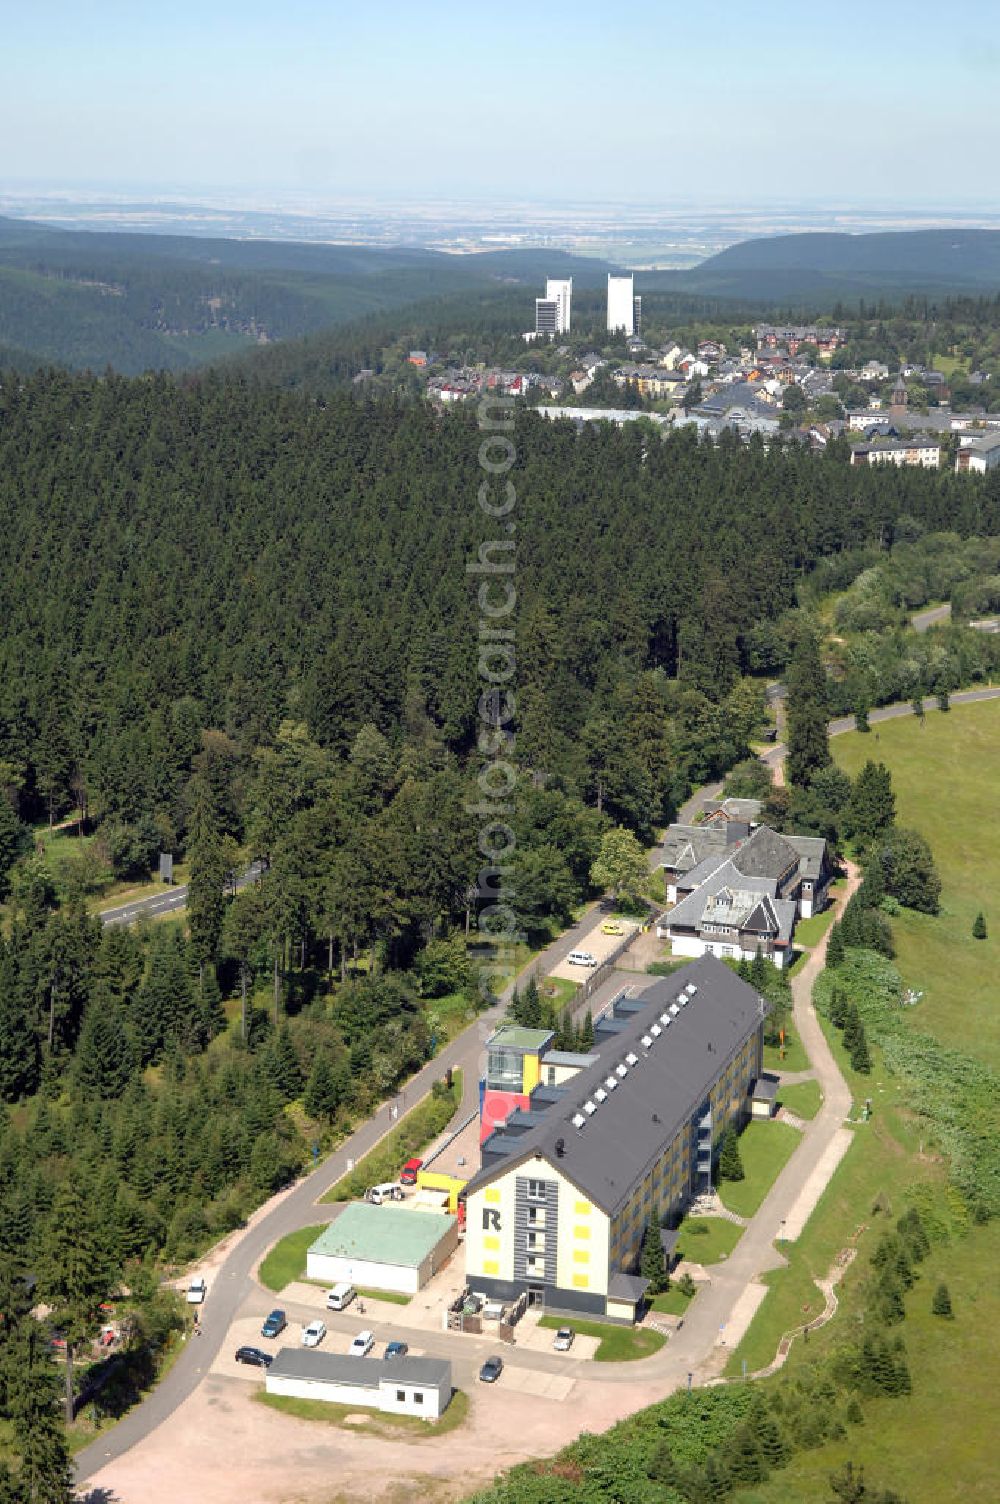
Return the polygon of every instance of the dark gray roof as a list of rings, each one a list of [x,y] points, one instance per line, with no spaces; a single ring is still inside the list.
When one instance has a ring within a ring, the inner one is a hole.
[[[659,854],[661,864],[679,871],[686,871],[698,865],[712,852],[724,850],[726,845],[726,830],[724,825],[692,825],[672,824],[667,830]]]
[[[619,1271],[610,1274],[608,1282],[608,1299],[637,1303],[643,1298],[649,1285],[650,1281],[640,1276]]]
[[[787,835],[783,838],[799,855],[799,870],[802,877],[816,879],[821,875],[826,865],[827,845],[824,838],[793,835]]]
[[[720,960],[706,955],[668,977],[652,984],[634,1001],[642,1005],[612,1033],[603,1032],[599,1018],[595,1026],[595,1046],[600,1060],[571,1080],[561,1101],[544,1114],[536,1127],[516,1140],[512,1153],[486,1165],[468,1184],[470,1194],[520,1162],[542,1157],[600,1207],[611,1215],[667,1144],[701,1106],[718,1075],[761,1024],[763,1004],[757,993]],[[683,1006],[677,1000],[688,986],[697,989]],[[618,1072],[630,1053],[636,1058],[621,1077]],[[659,1020],[665,1011],[672,1020],[665,1027]],[[584,1111],[587,1102],[595,1104],[592,1114]],[[615,1088],[605,1085],[613,1075]]]
[[[593,1054],[558,1050],[549,1050],[544,1055],[542,1062],[543,1066],[556,1065],[584,1068],[592,1064],[597,1057]]]
[[[718,892],[728,884],[746,892],[752,892],[773,897],[775,893],[776,883],[773,878],[746,877],[737,872],[730,858],[722,862],[706,876],[704,881],[679,902],[673,910],[667,912],[663,921],[672,928],[676,926],[695,928],[700,921],[708,898]]]
[[[405,1357],[389,1360],[320,1351],[313,1348],[283,1347],[278,1352],[268,1370],[268,1376],[347,1384],[377,1389],[381,1379],[397,1379],[408,1383],[451,1389],[451,1364],[449,1360],[424,1357]]]
[[[791,866],[797,866],[799,854],[784,837],[766,825],[762,825],[737,849],[732,858],[733,865],[743,876],[780,879]]]
[[[754,1100],[763,1101],[773,1101],[776,1097],[779,1084],[777,1076],[763,1075],[754,1082],[751,1094]]]

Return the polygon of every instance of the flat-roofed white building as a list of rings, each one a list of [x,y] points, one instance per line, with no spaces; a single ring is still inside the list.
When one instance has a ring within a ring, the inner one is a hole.
[[[633,275],[617,276],[609,274],[607,292],[607,329],[612,332],[620,332],[631,337],[635,332],[635,312],[634,279]]]

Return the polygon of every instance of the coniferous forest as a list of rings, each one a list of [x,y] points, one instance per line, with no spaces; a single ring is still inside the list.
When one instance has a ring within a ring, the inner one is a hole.
[[[465,569],[492,532],[475,500],[481,478],[476,413],[337,393],[318,398],[234,379],[100,378],[47,371],[0,384],[0,595],[4,624],[0,654],[0,1254],[8,1270],[34,1276],[70,1344],[85,1343],[127,1263],[131,1289],[143,1287],[136,1260],[189,1258],[302,1168],[312,1148],[368,1109],[433,1053],[455,999],[476,1005],[464,938],[475,922],[476,832],[469,812],[479,697],[476,580]],[[854,469],[836,445],[820,459],[797,447],[699,443],[692,435],[551,423],[525,410],[516,419],[516,623],[517,897],[526,931],[542,937],[591,892],[590,870],[606,828],[624,825],[647,843],[691,788],[743,760],[762,719],[764,677],[781,674],[798,640],[798,593],[819,565],[849,550],[889,548],[898,525],[971,537],[1000,533],[1000,481],[933,472]],[[87,908],[99,877],[145,878],[162,850],[186,860],[192,885],[186,925],[106,930]],[[55,878],[36,847],[39,830],[75,819],[80,849]],[[66,1227],[88,1252],[88,1288],[64,1288]],[[265,874],[231,900],[222,896],[228,877],[256,858]]]

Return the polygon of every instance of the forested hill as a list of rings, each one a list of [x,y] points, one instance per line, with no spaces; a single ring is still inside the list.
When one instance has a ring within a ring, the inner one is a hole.
[[[521,304],[527,310],[546,275],[572,275],[583,287],[603,281],[605,264],[558,252],[508,251],[461,257],[423,249],[361,247],[61,230],[0,217],[0,346],[71,367],[138,373],[150,369],[185,370],[258,343],[294,337],[424,299],[476,289],[521,288]]]
[[[184,843],[183,785],[205,728],[219,729],[246,758],[290,717],[323,745],[346,750],[367,722],[397,750],[410,743],[417,768],[462,758],[471,747],[478,694],[476,620],[465,564],[486,534],[477,505],[479,434],[471,411],[438,416],[422,405],[362,404],[345,394],[326,403],[211,377],[180,386],[167,379],[76,378],[50,372],[0,389],[0,590],[5,626],[0,652],[0,759],[15,770],[25,813],[63,813],[86,787],[91,813],[147,858],[164,839]],[[654,441],[636,429],[583,431],[524,413],[517,428],[519,757],[591,803],[601,782],[611,814],[646,832],[692,771],[685,752],[652,768],[628,709],[637,693],[665,707],[670,679],[699,694],[687,707],[710,723],[741,672],[779,669],[788,646],[773,625],[794,602],[796,583],[820,556],[889,536],[900,512],[933,529],[1000,532],[1000,478],[850,468],[843,456],[699,443],[687,432]],[[697,777],[718,757],[706,728]]]
[[[856,234],[814,232],[758,238],[731,246],[686,272],[654,273],[640,279],[641,289],[652,287],[754,300],[812,299],[825,303],[834,298],[854,295],[898,297],[910,292],[1000,292],[1000,231],[980,229],[934,229]]]

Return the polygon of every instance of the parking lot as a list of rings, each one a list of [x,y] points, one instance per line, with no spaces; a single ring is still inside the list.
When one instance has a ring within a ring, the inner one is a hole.
[[[635,934],[640,929],[639,922],[630,918],[605,922],[615,925],[620,932],[607,935],[599,924],[579,942],[579,949],[592,954],[599,967],[621,946],[624,939]],[[549,974],[555,977],[580,983],[586,980],[593,968],[571,964],[568,959],[564,959],[553,967]]]

